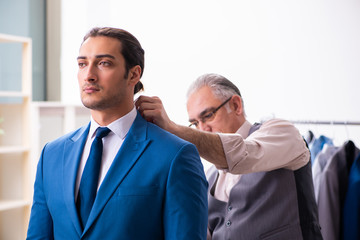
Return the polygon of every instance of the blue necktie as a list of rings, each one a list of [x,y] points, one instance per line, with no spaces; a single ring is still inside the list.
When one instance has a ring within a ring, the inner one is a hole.
[[[96,136],[91,146],[90,153],[88,158],[82,175],[76,204],[82,225],[83,229],[85,226],[87,221],[95,199],[97,191],[98,182],[101,163],[103,147],[102,138],[108,135],[111,130],[106,127],[99,127],[96,132]]]

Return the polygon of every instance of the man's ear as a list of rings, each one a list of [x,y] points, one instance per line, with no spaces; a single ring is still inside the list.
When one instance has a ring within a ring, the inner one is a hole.
[[[129,78],[129,84],[133,86],[134,86],[140,81],[141,71],[141,67],[138,65],[137,65],[133,67],[129,70],[128,80]]]
[[[232,110],[237,114],[235,115],[239,115],[243,114],[243,108],[241,98],[239,95],[233,95],[232,99],[231,100],[231,105],[230,103],[231,110]]]

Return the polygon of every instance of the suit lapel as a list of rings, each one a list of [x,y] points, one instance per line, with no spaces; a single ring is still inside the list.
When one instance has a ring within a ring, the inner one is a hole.
[[[81,237],[82,231],[80,223],[77,212],[75,201],[75,187],[78,169],[84,147],[88,134],[90,126],[90,122],[87,127],[82,128],[72,137],[68,139],[65,143],[64,147],[63,168],[63,181],[64,195],[65,201],[69,214],[78,233]]]
[[[143,152],[150,141],[146,139],[147,127],[147,123],[138,113],[136,118],[125,139],[110,168],[103,181],[98,191],[92,210],[90,214],[86,225],[83,234],[87,233],[86,232],[93,223],[115,191],[119,185],[129,172],[133,166],[138,160]]]

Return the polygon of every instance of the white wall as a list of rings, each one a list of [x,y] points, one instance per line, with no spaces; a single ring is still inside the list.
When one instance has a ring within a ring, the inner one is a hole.
[[[77,69],[76,59],[82,38],[89,29],[95,26],[113,26],[128,30],[138,38],[145,50],[145,70],[142,80],[146,89],[144,94],[160,96],[171,118],[180,124],[187,124],[187,115],[185,105],[185,95],[187,88],[193,80],[203,73],[215,72],[223,75],[233,81],[239,88],[243,96],[248,119],[253,122],[272,116],[295,120],[317,120],[360,121],[360,112],[358,106],[360,99],[360,1],[326,0],[313,1],[311,0],[297,1],[288,0],[260,1],[228,0],[221,1],[211,0],[185,0],[179,1],[157,0],[134,0],[130,1],[108,0],[99,1],[91,0],[62,0],[62,102],[80,102],[76,77]],[[360,145],[360,132],[343,127],[336,134],[333,127],[320,130],[341,140],[351,137]]]

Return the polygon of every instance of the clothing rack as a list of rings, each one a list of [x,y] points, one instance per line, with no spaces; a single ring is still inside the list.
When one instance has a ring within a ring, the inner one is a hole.
[[[360,122],[356,121],[321,121],[303,120],[294,120],[296,121],[289,120],[294,124],[303,124],[320,125],[349,125],[360,126]]]

